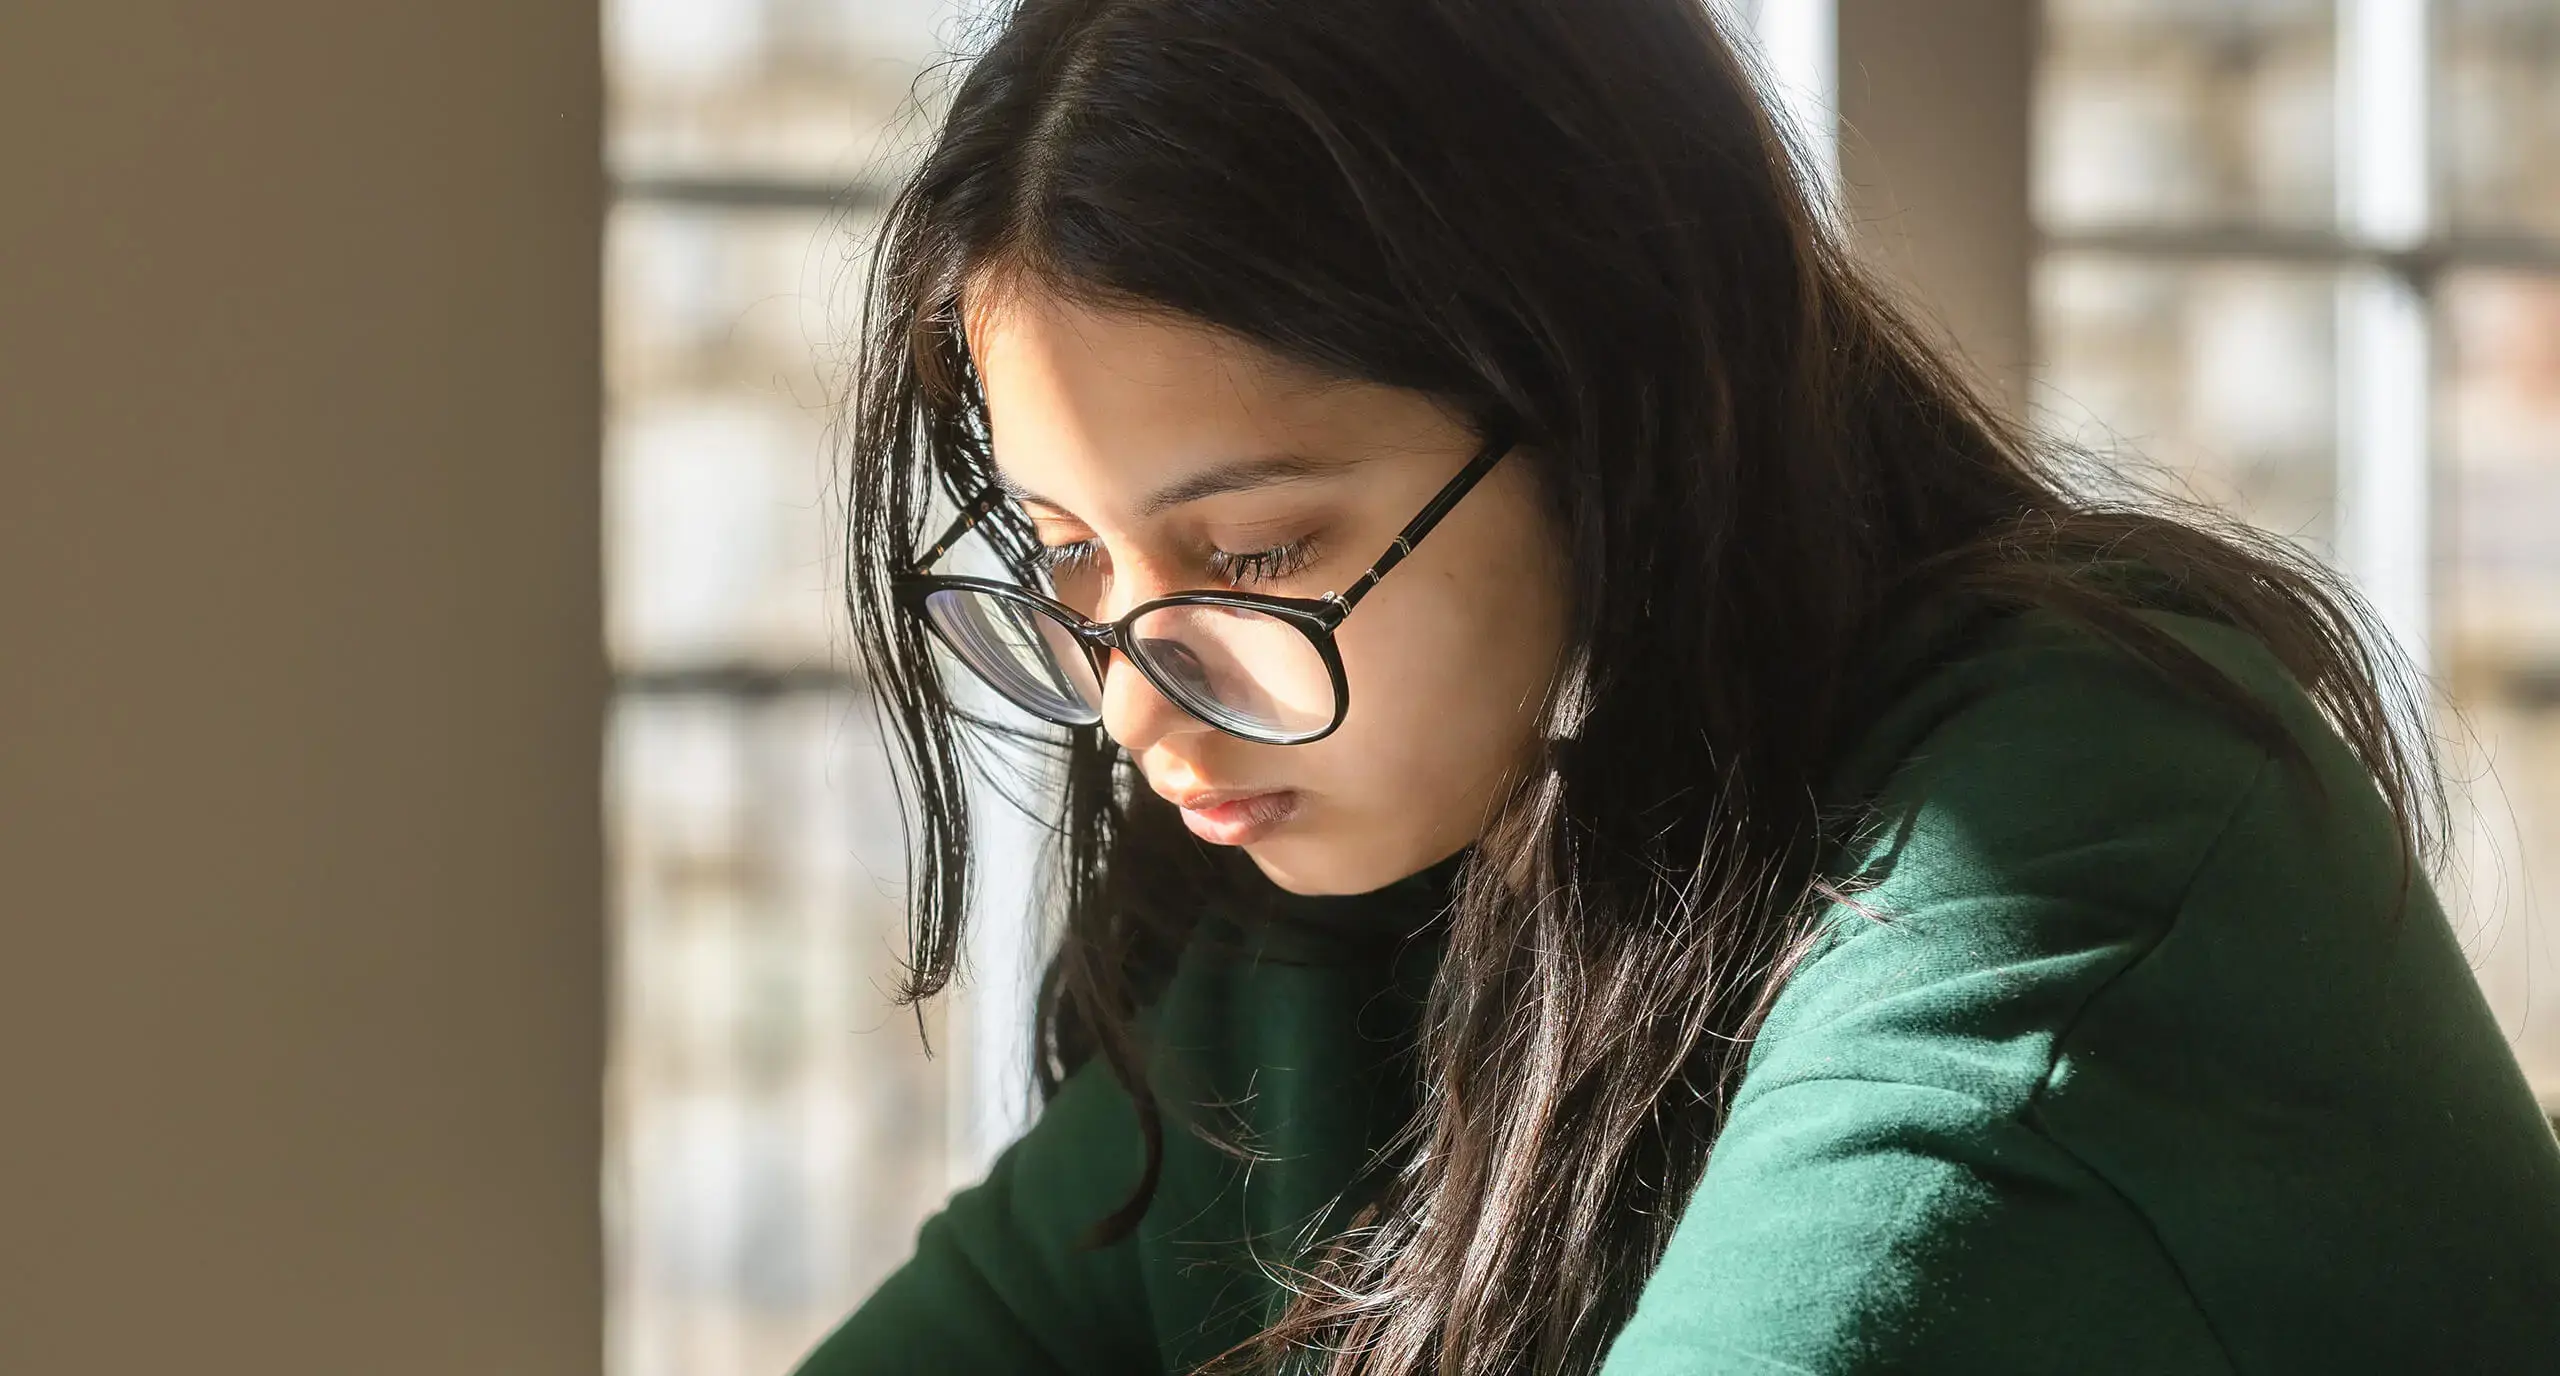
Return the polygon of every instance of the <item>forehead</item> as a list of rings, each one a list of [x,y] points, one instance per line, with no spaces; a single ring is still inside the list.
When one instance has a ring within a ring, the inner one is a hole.
[[[969,352],[984,387],[999,465],[1022,486],[1063,496],[1070,487],[1103,497],[1235,453],[1324,446],[1357,432],[1375,403],[1364,394],[1381,389],[1331,379],[1221,330],[1161,315],[1096,308],[1032,289],[982,293],[963,302]]]
[[[1316,374],[1238,335],[1171,312],[1099,305],[1069,298],[1030,284],[999,286],[989,282],[963,296],[962,312],[969,352],[982,369],[1033,370],[1079,386],[1159,388],[1219,385],[1283,391],[1320,389],[1326,382]]]

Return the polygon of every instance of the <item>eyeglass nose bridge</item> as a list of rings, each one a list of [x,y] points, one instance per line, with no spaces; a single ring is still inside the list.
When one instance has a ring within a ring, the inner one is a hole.
[[[1126,652],[1125,640],[1121,628],[1124,622],[1100,622],[1080,615],[1075,615],[1066,627],[1089,652],[1115,650]]]
[[[1098,686],[1107,682],[1110,654],[1115,651],[1130,659],[1133,668],[1138,668],[1142,677],[1153,678],[1138,666],[1138,658],[1123,631],[1127,618],[1119,622],[1100,622],[1081,617],[1067,627],[1086,654]]]
[[[1164,680],[1162,665],[1137,648],[1134,635],[1128,632],[1140,615],[1164,603],[1152,602],[1140,605],[1113,622],[1099,622],[1081,616],[1068,628],[1088,656],[1097,689],[1107,685],[1110,653],[1118,651],[1141,680],[1179,710],[1213,725],[1218,724]]]

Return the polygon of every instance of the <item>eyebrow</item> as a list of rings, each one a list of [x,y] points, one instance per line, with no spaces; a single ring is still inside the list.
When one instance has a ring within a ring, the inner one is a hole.
[[[1163,485],[1143,498],[1135,508],[1141,517],[1151,517],[1176,506],[1224,494],[1331,475],[1353,466],[1355,461],[1285,453],[1235,459],[1216,464]],[[1065,513],[1066,508],[1054,500],[1038,495],[999,469],[996,481],[1003,491],[1018,502],[1037,503]]]

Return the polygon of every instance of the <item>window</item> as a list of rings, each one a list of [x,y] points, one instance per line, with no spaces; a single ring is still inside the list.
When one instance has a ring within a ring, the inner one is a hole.
[[[937,1001],[924,1016],[937,1056],[922,1056],[916,1015],[889,1002],[905,946],[902,846],[883,746],[852,673],[835,566],[838,526],[825,441],[838,360],[858,315],[857,270],[921,71],[957,38],[958,7],[943,0],[610,0],[604,9],[613,195],[606,248],[608,638],[617,676],[605,781],[612,852],[613,970],[608,1115],[608,1366],[615,1376],[772,1376],[786,1369],[908,1253],[916,1226],[1012,1132],[1017,1093],[1007,999]]]
[[[2560,1110],[2560,917],[2531,880],[2560,878],[2560,6],[2525,0],[2048,0],[2035,125],[2034,207],[2043,241],[2033,290],[2047,381],[2037,400],[2043,424],[2103,448],[2118,439],[2205,496],[2278,533],[2297,538],[2349,571],[2454,707],[2440,730],[2460,796],[2446,898],[2494,1005],[2547,1104]]]

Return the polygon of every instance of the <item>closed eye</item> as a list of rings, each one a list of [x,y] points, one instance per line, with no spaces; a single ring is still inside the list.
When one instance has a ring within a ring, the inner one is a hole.
[[[1302,571],[1313,561],[1315,541],[1307,538],[1244,553],[1213,551],[1207,559],[1211,572],[1234,587],[1275,582]]]
[[[1067,544],[1040,547],[1034,559],[1035,566],[1054,580],[1086,571],[1097,559],[1100,552],[1098,539],[1089,538]]]
[[[1314,561],[1317,542],[1311,537],[1252,551],[1234,552],[1213,549],[1202,559],[1210,575],[1234,588],[1280,581],[1302,571]],[[1093,570],[1104,558],[1098,538],[1041,547],[1034,556],[1034,566],[1054,585],[1070,581]]]

